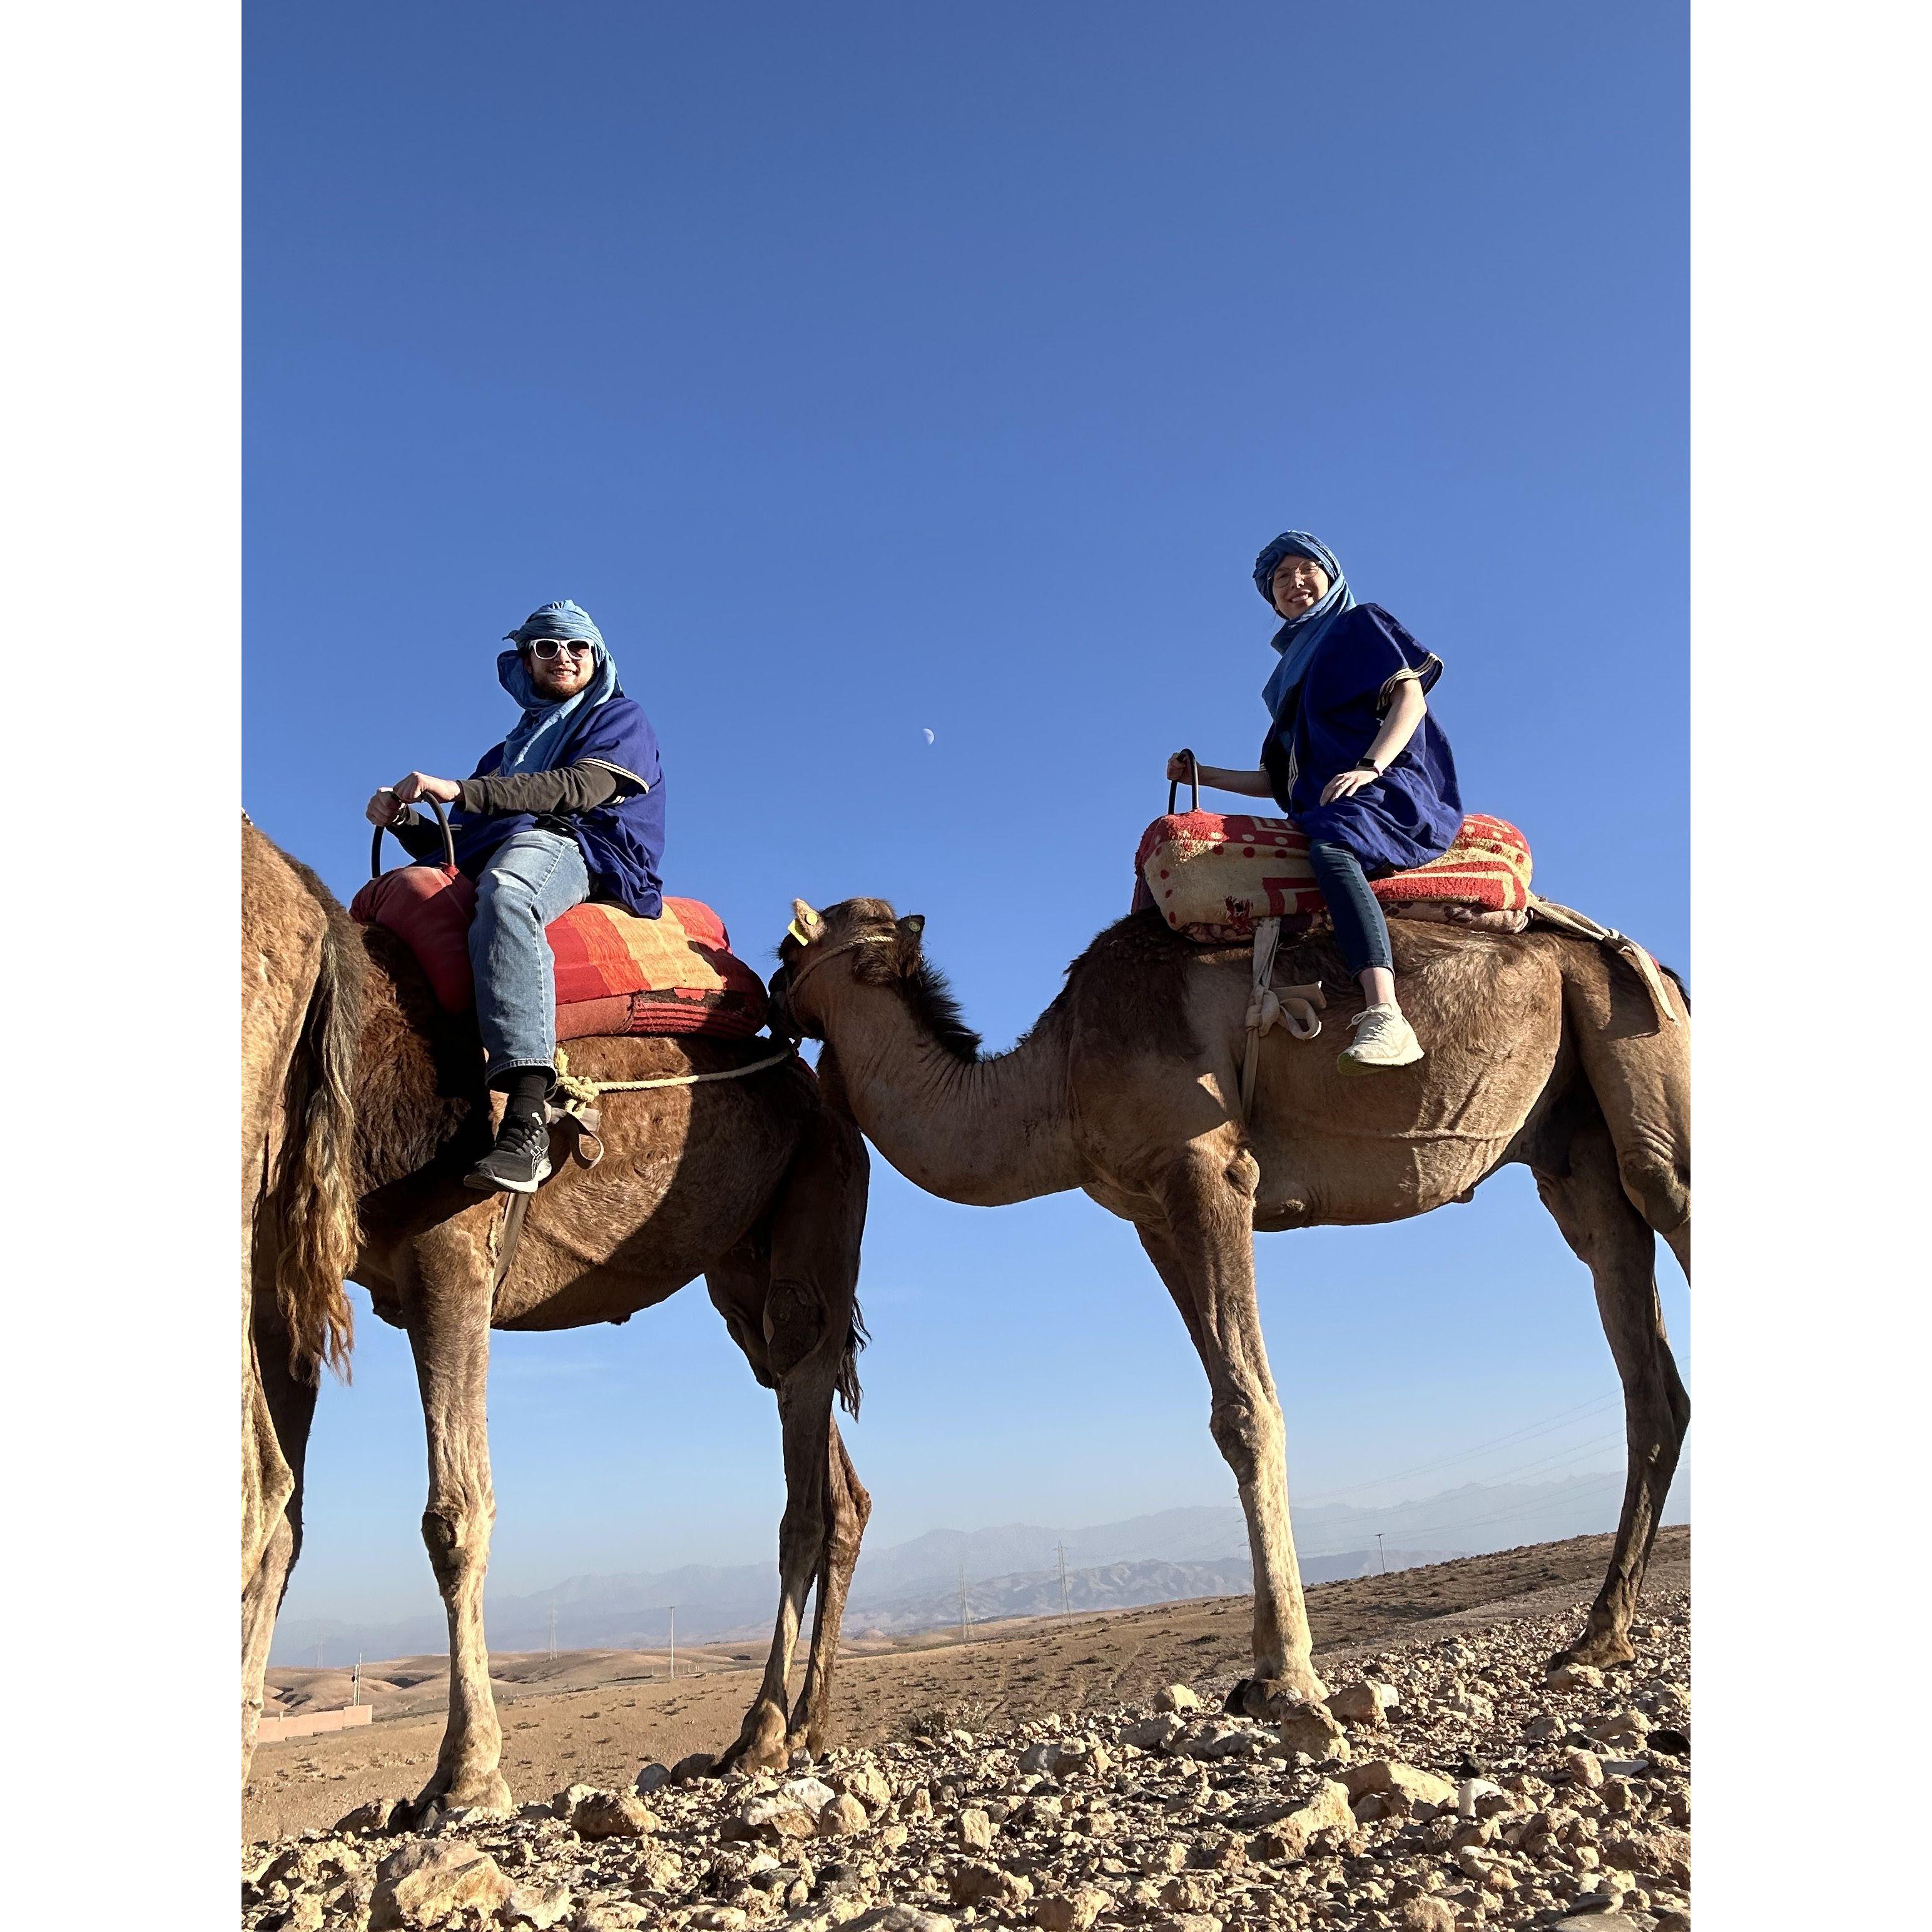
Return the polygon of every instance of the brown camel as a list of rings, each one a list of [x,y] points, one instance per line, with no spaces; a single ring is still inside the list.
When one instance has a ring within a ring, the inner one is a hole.
[[[321,882],[272,844],[244,817],[242,826],[242,1457],[241,1579],[244,1594],[242,1759],[244,1779],[260,1720],[269,1619],[250,1613],[272,1538],[290,1544],[294,1534],[286,1512],[296,1478],[275,1432],[255,1341],[258,1243],[262,1261],[260,1292],[280,1329],[311,1337],[315,1353],[340,1361],[350,1338],[350,1312],[341,1283],[354,1255],[354,1206],[347,1156],[352,1126],[348,1084],[360,981],[360,949]],[[301,1238],[284,1243],[277,1232],[283,1224],[302,1230]],[[277,1558],[286,1574],[287,1550]]]
[[[958,1203],[997,1205],[1078,1187],[1133,1225],[1199,1352],[1211,1388],[1210,1430],[1237,1478],[1253,1558],[1255,1678],[1298,1696],[1321,1697],[1287,1511],[1284,1424],[1264,1348],[1253,1279],[1252,1232],[1399,1220],[1462,1198],[1503,1163],[1525,1162],[1565,1239],[1588,1266],[1625,1394],[1629,1478],[1609,1573],[1570,1658],[1603,1665],[1633,1657],[1628,1629],[1689,1413],[1664,1330],[1653,1276],[1654,1234],[1663,1234],[1688,1274],[1688,1008],[1664,1023],[1634,970],[1592,943],[1543,929],[1508,936],[1400,919],[1392,922],[1404,1006],[1428,1056],[1414,1068],[1350,1078],[1338,1071],[1333,1026],[1314,1044],[1274,1031],[1264,1036],[1251,1120],[1244,1125],[1237,1096],[1252,974],[1248,949],[1201,946],[1169,932],[1156,911],[1132,914],[1103,932],[1069,969],[1064,988],[1010,1052],[987,1059],[920,947],[924,920],[861,898],[818,912],[800,901],[773,985],[782,1016],[835,1056],[837,1088],[878,1150],[914,1184]],[[1326,940],[1283,940],[1277,980],[1325,983],[1336,1018],[1360,1004],[1360,992]]]
[[[507,1804],[481,1607],[494,1508],[484,1400],[490,1328],[556,1329],[627,1320],[700,1275],[757,1378],[778,1396],[788,1497],[779,1536],[780,1604],[768,1666],[740,1736],[722,1762],[772,1764],[800,1745],[822,1749],[844,1598],[870,1505],[832,1419],[835,1396],[856,1406],[856,1353],[863,1336],[855,1297],[868,1176],[865,1146],[844,1112],[829,1107],[808,1069],[794,1058],[746,1076],[605,1097],[601,1163],[586,1169],[556,1148],[560,1170],[530,1201],[506,1270],[501,1268],[507,1197],[479,1197],[460,1184],[491,1132],[473,1018],[444,1016],[412,957],[386,932],[348,927],[362,968],[353,1079],[353,1186],[361,1232],[348,1276],[370,1291],[375,1312],[408,1334],[425,1412],[430,1468],[423,1532],[449,1622],[449,1714],[437,1764],[417,1804]],[[327,1337],[313,1312],[273,1293],[269,1244],[258,1242],[252,1311],[255,1365],[291,1484],[280,1532],[267,1540],[244,1598],[244,1658],[252,1664],[256,1709],[273,1620],[300,1546],[303,1459]],[[772,1042],[638,1038],[573,1042],[572,1073],[599,1082],[722,1073],[771,1054]],[[817,1586],[817,1611],[804,1684],[794,1706],[788,1688],[806,1597]]]

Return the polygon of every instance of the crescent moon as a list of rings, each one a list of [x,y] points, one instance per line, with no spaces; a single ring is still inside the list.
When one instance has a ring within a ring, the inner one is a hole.
[[[929,728],[922,728],[925,740],[929,745],[935,742],[934,732]]]

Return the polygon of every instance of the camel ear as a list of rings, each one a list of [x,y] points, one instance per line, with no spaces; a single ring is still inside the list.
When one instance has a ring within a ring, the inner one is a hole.
[[[922,936],[926,921],[923,915],[911,914],[902,918],[896,922],[898,934],[916,946]]]
[[[789,935],[797,940],[800,944],[808,946],[824,934],[824,922],[822,915],[804,901],[795,898],[793,902],[794,917],[788,929]]]

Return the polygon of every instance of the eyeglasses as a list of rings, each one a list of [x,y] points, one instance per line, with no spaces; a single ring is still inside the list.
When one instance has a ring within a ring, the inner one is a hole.
[[[581,657],[592,652],[593,646],[590,642],[554,638],[538,638],[529,640],[528,647],[536,658],[546,662],[554,660],[567,652],[573,657]]]

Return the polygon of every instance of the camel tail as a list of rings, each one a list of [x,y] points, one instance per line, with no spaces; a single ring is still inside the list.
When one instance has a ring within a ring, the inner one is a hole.
[[[351,1082],[360,1011],[360,964],[346,915],[332,908],[322,942],[320,968],[289,1072],[286,1097],[286,1134],[274,1196],[274,1217],[280,1234],[274,1282],[277,1299],[290,1338],[290,1372],[313,1382],[324,1362],[346,1380],[352,1339],[352,1315],[344,1285],[360,1241],[353,1166],[354,1108]]]
[[[857,1371],[857,1356],[870,1340],[859,1304],[855,1298],[844,1349],[835,1386],[838,1400],[848,1413],[855,1418],[859,1414],[862,1394]]]

